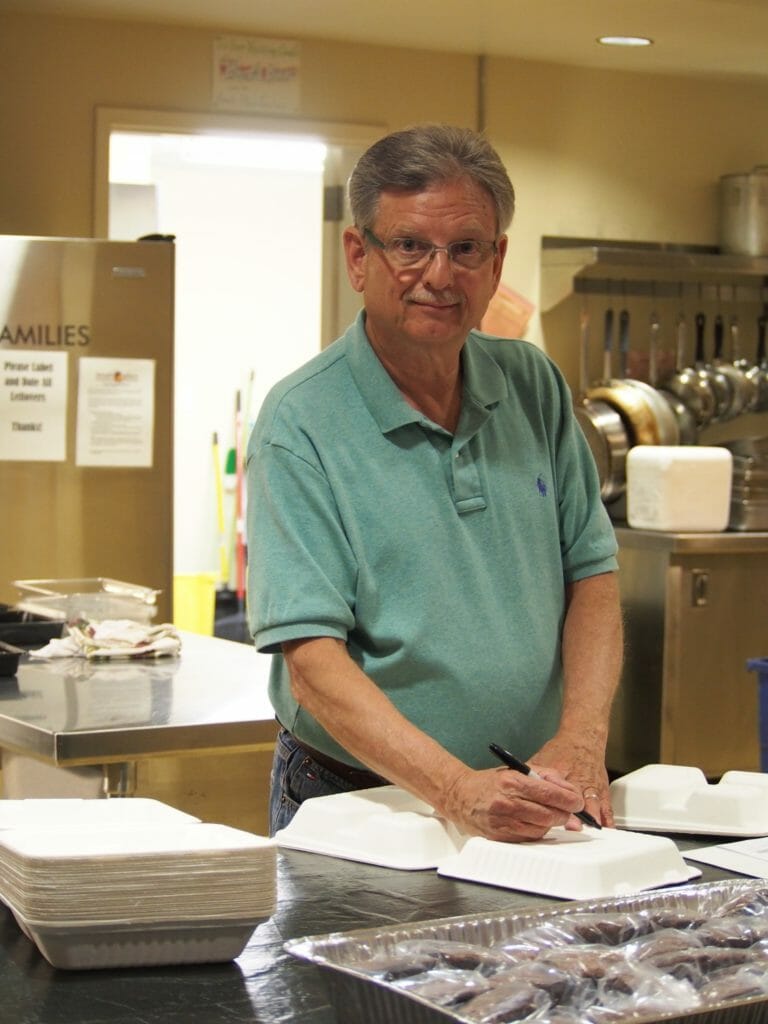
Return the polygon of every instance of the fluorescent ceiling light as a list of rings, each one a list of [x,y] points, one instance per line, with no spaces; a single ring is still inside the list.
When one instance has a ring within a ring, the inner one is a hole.
[[[186,136],[181,149],[183,159],[191,163],[212,164],[288,171],[293,170],[319,172],[323,168],[327,152],[326,146],[318,142],[295,139],[258,138],[245,136],[201,135]]]
[[[641,36],[607,35],[598,37],[597,42],[603,45],[612,46],[637,47],[649,46],[653,44],[653,40],[647,37]]]
[[[175,162],[280,171],[322,172],[328,149],[323,143],[295,138],[260,137],[255,135],[178,134],[126,132],[112,132],[110,138],[109,161],[109,180],[114,183],[151,184],[155,179],[155,168],[159,162]]]

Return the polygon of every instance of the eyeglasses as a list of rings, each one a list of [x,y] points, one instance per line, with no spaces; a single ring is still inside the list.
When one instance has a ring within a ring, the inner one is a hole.
[[[410,237],[395,237],[385,242],[378,238],[373,232],[366,228],[363,233],[366,240],[383,251],[392,264],[397,267],[411,269],[424,266],[431,262],[437,251],[444,251],[452,263],[467,269],[477,269],[493,254],[497,251],[497,243],[493,241],[468,239],[453,242],[446,246],[439,246],[421,239]]]

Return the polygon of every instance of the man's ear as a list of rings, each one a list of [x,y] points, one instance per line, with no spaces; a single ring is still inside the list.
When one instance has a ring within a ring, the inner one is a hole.
[[[355,291],[360,292],[364,290],[366,251],[361,233],[356,227],[349,227],[344,230],[343,241],[348,277],[351,285]]]
[[[494,291],[498,286],[501,279],[501,272],[507,250],[508,239],[508,235],[502,235],[499,240],[497,246],[497,251],[494,257]]]

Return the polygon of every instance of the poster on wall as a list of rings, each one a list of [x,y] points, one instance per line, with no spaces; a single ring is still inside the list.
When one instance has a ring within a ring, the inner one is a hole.
[[[66,433],[68,354],[63,352],[38,355],[23,351],[0,349],[0,450],[0,460],[17,461],[64,461],[66,457]]]
[[[300,91],[300,45],[297,41],[240,36],[220,36],[215,38],[213,46],[213,105],[220,109],[255,111],[269,113],[295,113],[299,111]]]
[[[126,467],[151,468],[153,460],[155,359],[81,357],[79,361],[77,412],[76,461],[77,466]]]

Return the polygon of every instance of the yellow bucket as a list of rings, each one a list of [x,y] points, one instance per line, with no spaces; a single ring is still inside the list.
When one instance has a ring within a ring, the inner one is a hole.
[[[214,572],[188,575],[175,575],[173,581],[173,622],[180,630],[207,635],[213,635],[214,629],[216,588],[218,577]]]

